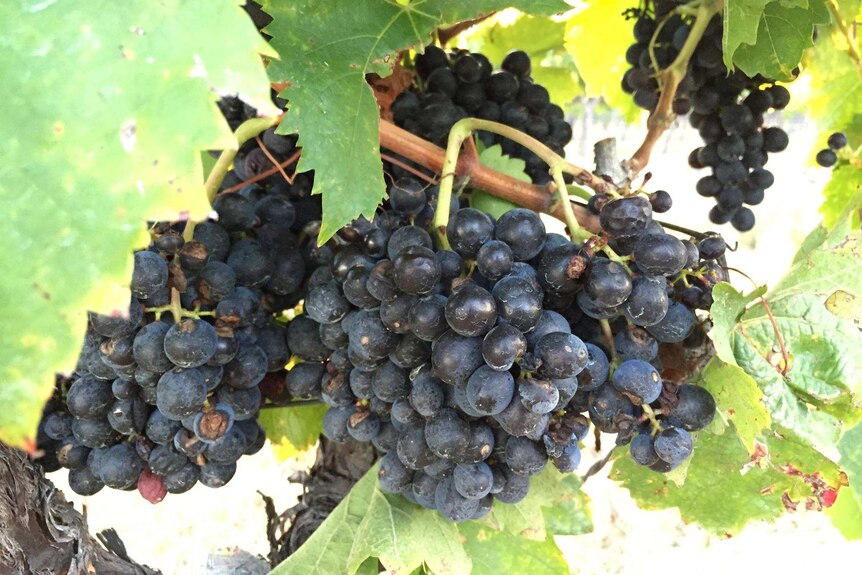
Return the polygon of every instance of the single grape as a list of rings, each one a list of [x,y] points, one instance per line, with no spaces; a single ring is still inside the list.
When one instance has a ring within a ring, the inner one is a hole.
[[[843,148],[847,145],[848,141],[847,136],[842,132],[835,132],[829,136],[827,143],[829,147],[833,150],[839,150]]]
[[[426,202],[425,192],[422,184],[414,178],[406,177],[396,180],[389,189],[389,199],[390,205],[395,212],[405,215],[415,215],[422,211]]]
[[[177,368],[167,372],[160,378],[157,388],[157,407],[167,418],[175,420],[181,420],[194,414],[201,408],[206,400],[207,387],[202,374],[197,368],[187,369]]]
[[[527,349],[527,340],[521,331],[509,324],[495,326],[484,338],[482,345],[482,354],[487,366],[497,371],[508,371],[515,363],[523,357]],[[508,404],[508,398],[505,403]]]
[[[451,458],[457,453],[467,448],[471,432],[468,423],[458,415],[456,410],[445,408],[440,410],[428,420],[425,426],[425,436],[428,446],[438,457]]]
[[[504,242],[497,240],[491,240],[483,245],[479,250],[477,257],[477,267],[480,273],[489,279],[494,280],[499,279],[511,271],[514,260],[511,248]]]
[[[816,156],[816,160],[817,164],[823,167],[830,167],[834,166],[837,162],[838,158],[836,153],[831,149],[823,149],[818,152]]]
[[[186,368],[192,368],[201,366],[209,361],[216,352],[218,340],[216,332],[212,325],[202,320],[190,318],[184,318],[172,326],[165,335],[164,344],[165,353],[176,366]]]
[[[393,261],[393,274],[395,285],[402,291],[409,294],[425,294],[432,290],[441,276],[441,269],[433,251],[427,248],[417,246],[404,249]]]
[[[501,413],[511,402],[514,394],[515,386],[513,376],[507,371],[497,371],[486,365],[478,368],[469,378],[466,389],[467,400],[472,408],[483,415],[495,415]]]
[[[431,364],[434,375],[447,383],[456,384],[466,381],[477,368],[486,362],[482,357],[482,337],[464,337],[451,330],[445,333],[435,340],[431,348]]]
[[[518,394],[523,404],[529,411],[540,414],[550,413],[558,405],[560,394],[558,388],[550,381],[534,378],[521,380],[518,385]]]
[[[662,387],[662,380],[657,370],[649,362],[639,359],[630,359],[621,363],[614,372],[611,378],[612,385],[637,405],[644,403],[651,403],[657,399],[661,393]]]
[[[630,452],[632,459],[639,464],[645,466],[649,466],[653,465],[659,461],[658,455],[656,453],[653,444],[653,437],[648,433],[641,433],[634,437],[630,445]]]
[[[654,448],[656,453],[660,459],[672,465],[677,465],[686,459],[692,454],[693,448],[693,442],[690,434],[683,429],[672,427],[662,431],[655,437],[654,444]]]
[[[716,407],[715,400],[707,390],[701,387],[689,384],[684,384],[678,387],[676,403],[672,404],[668,412],[667,420],[669,424],[687,431],[695,431],[704,428],[710,424],[714,418]]]
[[[575,335],[558,332],[544,335],[536,344],[534,354],[540,365],[539,372],[547,378],[560,379],[571,377],[580,373],[586,365],[589,357],[587,349],[583,341]]]
[[[632,291],[632,283],[631,276],[622,264],[603,258],[595,258],[591,263],[585,289],[592,300],[605,307],[611,308],[622,304]]]
[[[531,476],[538,474],[546,465],[548,457],[543,448],[535,442],[525,437],[510,437],[506,443],[505,452],[505,461],[514,474],[520,475]]]

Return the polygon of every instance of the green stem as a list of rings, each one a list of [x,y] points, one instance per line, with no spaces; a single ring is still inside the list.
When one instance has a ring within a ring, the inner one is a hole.
[[[559,165],[553,165],[549,171],[555,183],[556,190],[555,191],[558,197],[558,201],[563,212],[571,240],[583,243],[584,241],[593,236],[590,232],[581,228],[574,215],[568,193],[568,189],[565,183],[562,170]]]
[[[457,122],[450,131],[441,172],[439,187],[439,193],[437,201],[434,222],[434,228],[438,237],[440,247],[444,249],[450,249],[446,231],[450,212],[452,193],[460,150],[464,141],[472,134],[472,126],[468,119]]]
[[[276,125],[281,119],[281,115],[270,118],[254,118],[247,120],[240,125],[235,132],[235,137],[237,141],[236,149],[229,149],[222,151],[207,179],[205,185],[208,199],[212,203],[225,176],[233,162],[241,146],[247,141],[257,136],[269,128]]]
[[[580,187],[576,186],[568,186],[568,191],[570,195],[583,199],[583,200],[588,201],[592,198],[593,194],[586,190]]]
[[[563,211],[568,228],[573,240],[582,241],[593,235],[582,229],[574,216],[568,194],[568,189],[563,178],[564,173],[572,174],[576,179],[603,191],[607,189],[608,184],[590,172],[571,163],[538,140],[514,128],[496,122],[474,118],[466,118],[457,122],[450,131],[441,171],[440,188],[435,214],[434,227],[442,247],[448,249],[449,245],[446,233],[453,186],[461,147],[474,130],[482,130],[503,136],[523,146],[534,153],[550,167],[550,172],[554,180],[560,206]],[[589,195],[585,190],[579,190],[578,195],[588,200]]]
[[[860,76],[862,76],[862,57],[855,40],[846,22],[841,14],[839,4],[834,0],[826,0],[826,4],[832,15],[836,25],[844,38],[848,45],[847,52],[854,63]]]
[[[599,249],[605,253],[610,260],[620,264],[632,275],[632,271],[630,267],[627,262],[631,260],[631,256],[620,256],[607,244],[606,244]]]
[[[616,363],[617,357],[612,330],[609,321],[605,319],[606,320],[599,320],[603,336],[605,338],[610,354],[611,363]]]
[[[661,431],[661,426],[657,419],[656,415],[654,411],[649,404],[643,403],[641,406],[651,425],[651,432],[653,436]]]

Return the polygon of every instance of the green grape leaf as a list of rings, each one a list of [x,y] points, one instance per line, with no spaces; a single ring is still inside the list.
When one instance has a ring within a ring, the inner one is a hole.
[[[710,309],[710,314],[714,323],[712,333],[712,337],[717,356],[730,365],[736,365],[732,347],[736,328],[739,318],[745,310],[748,304],[764,295],[767,287],[762,286],[745,295],[738,291],[727,282],[720,282],[713,288],[713,298],[714,302]]]
[[[530,492],[524,500],[515,504],[504,504],[495,502],[491,512],[484,523],[500,531],[505,531],[518,536],[543,542],[548,536],[548,531],[556,535],[571,535],[589,532],[592,526],[587,509],[587,498],[580,490],[580,480],[572,474],[563,474],[550,464],[541,474],[532,478]]]
[[[846,164],[842,164],[833,169],[831,178],[823,190],[824,200],[820,210],[824,217],[824,225],[828,227],[834,226],[849,210],[853,210],[854,217],[858,217],[856,210],[862,206],[862,169]]]
[[[632,122],[642,117],[643,111],[635,105],[631,96],[622,91],[620,80],[629,67],[624,56],[629,46],[633,41],[631,33],[633,22],[625,18],[623,13],[634,4],[628,0],[603,0],[586,4],[567,21],[565,47],[573,56],[587,96],[603,98],[607,104],[622,114],[627,121]],[[607,30],[615,30],[610,35]]]
[[[757,382],[738,366],[722,362],[719,358],[713,357],[701,373],[702,384],[715,398],[718,412],[725,421],[730,422],[748,452],[753,454],[756,448],[755,441],[762,431],[770,427],[771,419],[768,411],[763,402],[763,393],[758,387]]]
[[[348,572],[352,572],[370,556],[377,557],[386,569],[396,572],[408,572],[424,564],[434,573],[466,573],[470,571],[470,559],[459,541],[457,526],[439,514],[411,503],[399,496],[388,495],[375,487],[372,491],[366,516],[357,529],[347,564]],[[376,483],[376,473],[370,478]]]
[[[327,409],[327,405],[319,405],[296,406],[280,408],[269,408],[261,410],[258,420],[261,426],[265,429],[267,437],[271,442],[275,451],[281,459],[286,459],[306,450],[317,442],[322,432],[322,418]]]
[[[374,466],[350,491],[346,496],[300,548],[272,571],[270,575],[328,575],[338,573],[350,573],[347,568],[347,563],[355,537],[370,507],[372,494],[377,490],[376,484],[377,466]]]
[[[472,51],[484,53],[494,65],[499,66],[508,52],[514,49],[524,50],[532,59],[532,76],[535,82],[544,86],[548,89],[552,101],[558,104],[565,104],[583,93],[574,63],[565,49],[564,43],[566,24],[548,17],[521,15],[513,21],[502,22],[497,19],[492,19],[475,27],[466,33],[460,42]]]
[[[859,494],[852,486],[842,488],[839,493],[838,497],[832,507],[828,508],[826,512],[832,523],[842,534],[847,540],[858,540],[862,539],[862,521],[859,520],[862,515],[862,504],[859,503]]]
[[[733,69],[733,57],[738,47],[743,44],[754,45],[757,39],[758,26],[765,7],[775,0],[727,0],[723,12],[723,29],[722,48],[724,63],[728,69]]]
[[[0,170],[0,202],[3,206],[6,228],[0,239],[2,286],[0,290],[0,310],[4,323],[0,343],[0,440],[16,446],[31,447],[42,406],[53,389],[55,373],[73,370],[85,330],[87,308],[106,313],[121,313],[128,308],[132,250],[148,245],[147,220],[203,219],[210,209],[203,186],[200,150],[229,148],[237,145],[215,104],[217,93],[238,93],[263,113],[276,114],[260,54],[274,55],[236,0],[163,0],[156,10],[150,1],[132,0],[108,7],[100,3],[41,2],[25,0],[0,4],[0,63],[6,95],[0,116],[2,166]]]
[[[807,236],[795,257],[790,268],[783,277],[771,290],[768,295],[769,301],[804,293],[823,295],[829,295],[839,290],[857,296],[862,296],[862,232],[850,229],[850,215],[845,211],[845,215],[830,228],[819,226]]]
[[[829,22],[829,14],[822,0],[816,0],[807,7],[786,7],[777,2],[771,2],[765,6],[758,22],[756,43],[741,43],[733,54],[733,63],[750,77],[760,73],[768,77],[783,80],[791,80],[793,76],[792,71],[800,63],[804,50],[813,45],[812,35],[815,24]]]
[[[824,29],[813,50],[808,51],[806,58],[806,73],[811,77],[811,85],[808,97],[804,104],[806,113],[810,114],[825,130],[844,130],[850,128],[852,124],[861,125],[859,117],[862,112],[862,85],[860,81],[858,68],[848,54],[846,39],[836,30]]]
[[[387,76],[395,62],[394,54],[401,50],[420,47],[431,39],[431,33],[438,26],[510,6],[540,14],[551,14],[565,10],[567,5],[557,0],[484,0],[466,3],[455,0],[430,0],[402,5],[384,0],[369,0],[352,4],[349,10],[338,0],[299,0],[290,2],[266,2],[264,8],[274,19],[266,30],[283,59],[271,63],[267,69],[273,81],[288,81],[288,86],[280,95],[290,101],[290,112],[279,127],[281,133],[299,132],[303,152],[298,169],[315,171],[314,193],[323,194],[323,220],[319,240],[325,241],[344,225],[361,215],[371,218],[385,191],[378,135],[378,109],[371,89],[364,80],[367,72]]]
[[[797,295],[770,302],[775,327],[763,308],[753,308],[744,315],[739,325],[740,336],[734,339],[734,351],[738,364],[757,381],[764,394],[764,401],[774,421],[810,442],[823,453],[833,452],[839,435],[842,421],[851,425],[862,417],[862,336],[852,323],[830,313],[817,296]],[[786,375],[780,372],[783,361],[776,335],[776,327],[782,336],[790,361]]]
[[[524,182],[531,182],[530,178],[525,173],[525,161],[519,158],[515,158],[503,155],[501,146],[497,144],[482,150],[479,154],[479,160],[481,164]],[[511,202],[479,190],[473,190],[470,196],[470,206],[485,212],[498,219],[503,213],[519,206]]]
[[[850,294],[841,290],[837,290],[826,299],[824,303],[827,310],[840,317],[853,321],[857,327],[862,328],[862,298]]]
[[[407,502],[404,498],[382,492],[377,485],[377,464],[354,487],[302,547],[273,571],[274,575],[300,574],[305,575],[344,573],[351,575],[368,563],[369,557],[377,557],[385,570],[401,573],[409,573],[423,566],[436,575],[487,573],[494,566],[507,565],[543,568],[551,565],[557,571],[559,552],[548,535],[581,533],[591,528],[584,496],[580,494],[578,477],[563,475],[555,469],[548,469],[533,479],[530,494],[511,515],[505,515],[509,525],[502,525],[500,508],[506,505],[496,505],[491,515],[480,521],[472,521],[456,525],[443,518],[438,513]],[[543,524],[543,513],[553,508],[547,527],[542,528],[543,538],[528,532],[529,538],[522,535],[524,520],[512,520],[513,515],[529,516],[532,521]]]
[[[664,476],[637,464],[629,457],[621,457],[615,463],[610,476],[627,488],[640,507],[646,509],[663,509],[677,507],[684,521],[698,523],[708,530],[725,536],[738,534],[748,522],[754,520],[772,520],[784,513],[786,508],[801,504],[824,505],[840,486],[840,473],[833,463],[807,446],[778,436],[770,437],[754,457],[750,456],[735,433],[714,434],[703,431],[696,437],[695,448],[684,485],[679,487]]]
[[[458,531],[464,539],[464,548],[472,560],[471,575],[531,574],[554,575],[565,575],[571,572],[560,550],[550,537],[540,541],[518,537],[511,533],[492,530],[475,521],[458,525]]]
[[[857,424],[856,426],[846,431],[838,443],[838,449],[841,456],[840,464],[847,475],[851,487],[855,488],[855,495],[857,499],[857,504],[862,508],[862,424]]]

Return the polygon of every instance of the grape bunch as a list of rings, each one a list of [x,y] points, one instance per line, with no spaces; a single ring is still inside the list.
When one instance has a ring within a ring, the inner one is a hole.
[[[835,132],[829,136],[827,143],[827,148],[820,150],[816,156],[816,163],[822,167],[831,168],[838,162],[838,157],[837,152],[846,147],[848,142],[846,135],[842,132]]]
[[[483,55],[462,50],[454,50],[449,54],[435,46],[429,46],[415,58],[415,70],[418,77],[417,86],[400,94],[394,101],[391,109],[395,124],[427,140],[444,147],[451,127],[460,119],[472,117],[499,122],[524,132],[537,139],[562,156],[564,147],[572,138],[572,129],[560,107],[551,103],[547,89],[531,80],[531,60],[524,51],[513,51],[506,56],[501,65],[502,69],[495,72],[489,59]],[[536,184],[545,184],[551,180],[547,165],[535,154],[526,148],[510,140],[488,132],[479,132],[479,136],[486,146],[500,144],[505,154],[525,160],[527,173]]]
[[[603,232],[594,245],[574,243],[562,235],[549,233],[537,213],[517,207],[495,219],[454,199],[447,229],[448,249],[435,242],[417,219],[438,195],[438,188],[406,176],[390,183],[387,202],[370,222],[359,218],[328,243],[334,257],[311,272],[302,314],[290,323],[302,325],[308,350],[291,349],[304,360],[287,373],[286,388],[292,398],[320,398],[330,406],[324,417],[324,434],[333,441],[371,441],[382,455],[379,468],[380,487],[456,521],[479,518],[488,512],[494,500],[512,504],[527,496],[531,478],[550,463],[566,473],[575,470],[581,458],[579,442],[585,439],[591,423],[602,432],[616,433],[619,444],[630,444],[635,460],[660,472],[674,469],[692,453],[692,433],[710,423],[716,406],[710,394],[698,386],[661,381],[659,349],[702,336],[695,310],[710,306],[712,285],[725,278],[718,261],[726,248],[720,236],[707,237],[699,245],[667,235],[653,219],[650,203],[643,195],[597,201]],[[618,254],[631,256],[632,267],[602,255],[600,242],[610,242]],[[613,333],[612,343],[603,336],[604,321]]]
[[[756,223],[751,207],[762,203],[766,189],[774,184],[774,176],[765,167],[769,154],[784,151],[790,140],[782,128],[764,126],[764,114],[771,110],[782,110],[789,104],[790,95],[786,88],[761,75],[750,77],[737,69],[730,74],[724,64],[721,45],[723,29],[720,15],[716,15],[709,23],[688,64],[688,69],[676,92],[672,107],[674,114],[689,114],[690,124],[697,130],[705,144],[689,154],[689,165],[696,169],[710,168],[712,174],[698,180],[696,191],[700,196],[714,198],[716,204],[709,212],[710,221],[716,224],[730,223],[738,231],[750,231]],[[661,95],[656,73],[672,64],[689,36],[692,24],[686,17],[672,12],[680,3],[670,0],[647,2],[643,9],[633,11],[635,42],[626,53],[627,62],[632,66],[623,77],[623,90],[632,94],[636,104],[650,111],[655,110]]]
[[[131,287],[132,294],[127,317],[90,314],[85,341],[72,377],[59,379],[54,399],[47,405],[39,430],[39,447],[45,454],[41,460],[46,469],[68,468],[70,488],[82,495],[93,495],[105,486],[123,490],[138,489],[144,497],[156,503],[167,493],[183,493],[199,483],[209,487],[221,487],[233,477],[239,457],[257,452],[264,445],[265,433],[256,420],[265,397],[278,397],[292,349],[304,349],[304,336],[275,318],[301,302],[307,267],[317,265],[316,247],[299,240],[308,222],[320,220],[319,197],[311,197],[311,174],[299,174],[290,185],[279,175],[243,185],[243,181],[265,172],[272,162],[262,159],[263,150],[255,144],[243,148],[214,202],[217,219],[196,223],[190,239],[184,239],[185,224],[155,223],[151,228],[152,242],[148,249],[135,253]],[[296,136],[280,136],[269,130],[261,138],[276,162],[288,160],[295,150]],[[220,102],[229,113],[239,100]],[[240,108],[239,115],[255,116],[254,110]]]

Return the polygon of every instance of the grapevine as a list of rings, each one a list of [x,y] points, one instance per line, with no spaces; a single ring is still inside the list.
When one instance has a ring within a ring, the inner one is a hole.
[[[0,119],[6,133],[0,189],[8,225],[2,236],[0,412],[0,572],[154,572],[132,561],[116,533],[90,537],[86,522],[49,482],[53,481],[95,507],[117,496],[166,512],[203,496],[200,517],[227,507],[272,446],[280,459],[317,449],[315,466],[289,478],[304,485],[295,505],[279,515],[275,498],[263,493],[268,567],[278,574],[567,572],[559,537],[605,526],[589,512],[584,482],[615,481],[644,509],[678,508],[680,517],[726,539],[754,520],[771,520],[800,508],[823,511],[846,538],[859,537],[862,343],[858,246],[860,212],[860,51],[854,7],[840,3],[735,2],[720,0],[588,1],[574,6],[554,0],[448,2],[368,0],[346,10],[332,1],[214,2],[167,2],[155,13],[133,3],[107,12],[55,3],[3,7],[7,48],[0,59],[9,87]],[[689,168],[705,172],[689,186],[714,202],[702,225],[686,219]],[[753,266],[767,259],[790,262],[783,277]],[[690,153],[675,154],[676,139],[695,135],[700,142]],[[821,206],[808,188],[825,181]],[[733,273],[748,280],[747,291],[731,284]],[[777,244],[800,246],[793,258]]]

